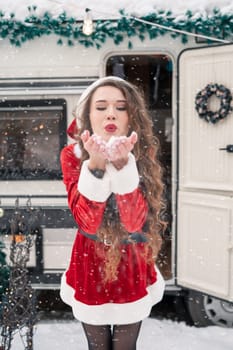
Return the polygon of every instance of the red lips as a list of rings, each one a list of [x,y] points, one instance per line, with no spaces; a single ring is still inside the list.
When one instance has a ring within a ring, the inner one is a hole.
[[[105,130],[108,132],[112,133],[116,131],[117,129],[116,125],[114,124],[109,124],[105,126]]]

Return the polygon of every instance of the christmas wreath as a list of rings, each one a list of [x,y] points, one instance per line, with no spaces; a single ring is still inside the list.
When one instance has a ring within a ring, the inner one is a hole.
[[[200,118],[202,118],[208,122],[210,122],[214,124],[220,120],[226,117],[232,109],[231,105],[232,97],[230,90],[224,86],[220,84],[208,84],[206,87],[197,93],[195,101],[195,108]],[[208,109],[208,100],[212,95],[216,95],[220,100],[220,108],[216,111],[212,111]]]

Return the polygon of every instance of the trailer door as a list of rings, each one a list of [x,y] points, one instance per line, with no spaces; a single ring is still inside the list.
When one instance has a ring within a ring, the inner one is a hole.
[[[195,102],[197,93],[209,84],[220,84],[229,89],[233,97],[233,45],[221,45],[185,50],[181,53],[178,63],[179,78],[178,83],[178,109],[179,113],[178,124],[178,177],[179,181],[177,197],[177,248],[176,253],[177,265],[177,281],[180,286],[195,290],[229,301],[233,301],[233,154],[233,111],[229,112],[225,118],[215,123],[208,122],[200,117],[195,109]],[[219,111],[221,98],[212,95],[208,100],[208,109],[212,111]]]

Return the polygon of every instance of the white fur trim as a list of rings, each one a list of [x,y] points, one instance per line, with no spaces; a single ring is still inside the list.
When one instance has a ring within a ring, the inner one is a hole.
[[[75,156],[79,159],[81,158],[82,154],[79,144],[75,144],[74,147],[74,152]]]
[[[110,195],[111,194],[110,187],[110,179],[109,175],[105,172],[104,177],[101,179],[97,178],[92,174],[88,168],[88,166],[89,160],[87,160],[83,162],[80,174],[78,185],[78,189],[80,193],[90,200],[98,202],[105,202]]]
[[[119,304],[115,303],[111,303],[99,305],[88,305],[77,301],[74,297],[74,291],[66,282],[65,272],[62,277],[60,294],[63,301],[72,307],[73,314],[75,318],[82,322],[95,325],[112,324],[126,324],[135,323],[144,319],[149,316],[152,306],[161,301],[164,293],[165,283],[160,271],[156,267],[157,273],[157,281],[152,285],[147,288],[148,295],[134,302]]]
[[[134,155],[131,153],[129,153],[129,157],[128,162],[121,170],[117,170],[111,163],[107,164],[106,169],[106,171],[109,175],[111,179],[111,189],[113,193],[122,195],[123,194],[130,193],[132,192],[138,187],[139,183],[139,176],[138,172]]]

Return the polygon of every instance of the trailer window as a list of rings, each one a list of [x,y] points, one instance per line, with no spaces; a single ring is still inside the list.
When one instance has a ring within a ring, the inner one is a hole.
[[[56,179],[61,178],[61,173],[59,157],[61,149],[64,147],[66,140],[65,134],[66,130],[66,103],[64,99],[58,100],[32,100],[4,101],[0,103],[0,175],[2,180],[20,180],[26,179],[30,180],[47,179]]]

